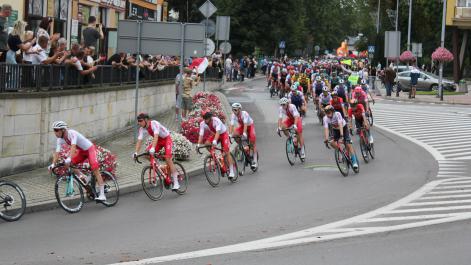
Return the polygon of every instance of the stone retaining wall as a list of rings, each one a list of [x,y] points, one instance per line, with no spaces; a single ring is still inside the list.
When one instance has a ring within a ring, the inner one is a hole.
[[[75,129],[91,139],[96,140],[102,139],[115,133],[130,125],[134,122],[134,111],[135,91],[133,86],[123,86],[121,87],[109,87],[62,91],[30,93],[12,93],[0,94],[0,177],[47,165],[50,161],[51,153],[55,145],[56,139],[51,128],[52,122],[56,120],[65,120],[71,128]],[[151,85],[147,84],[142,86],[139,91],[139,112],[147,112],[153,116],[166,111],[175,106],[175,85],[171,82]],[[219,86],[219,82],[207,82],[207,89]]]

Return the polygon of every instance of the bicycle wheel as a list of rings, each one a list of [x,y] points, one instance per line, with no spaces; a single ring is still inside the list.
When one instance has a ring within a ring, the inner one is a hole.
[[[80,211],[84,204],[85,200],[83,191],[82,187],[76,178],[71,176],[64,176],[57,178],[55,185],[55,195],[58,202],[61,207],[66,211],[70,213],[75,213]]]
[[[374,144],[370,143],[368,151],[372,159],[376,158],[375,157],[375,153]]]
[[[339,149],[336,149],[335,152],[335,157],[336,163],[341,173],[344,177],[348,176],[349,172],[349,167],[348,160],[344,153],[339,151]]]
[[[234,168],[235,172],[234,171],[234,176],[233,178],[229,178],[229,179],[232,183],[236,182],[239,176],[238,166],[237,163],[235,163],[233,164]],[[230,155],[233,161],[237,161],[236,160],[233,154],[231,152]],[[229,167],[229,164],[226,158],[224,160],[227,166]]]
[[[290,165],[294,165],[296,157],[296,152],[295,147],[293,141],[294,140],[290,137],[288,137],[286,141],[286,153],[288,161]]]
[[[255,167],[255,168],[251,166],[251,170],[254,172],[256,172],[258,170],[259,162],[259,154],[257,150],[257,167]],[[244,169],[245,171],[245,166]]]
[[[141,183],[144,191],[148,197],[152,200],[156,201],[161,199],[163,194],[163,177],[162,179],[158,172],[155,172],[152,166],[148,165],[143,168],[141,175]],[[155,173],[155,177],[154,174]]]
[[[366,162],[364,163],[368,163],[369,161],[369,155],[368,146],[363,137],[360,136],[360,148],[363,159]]]
[[[25,211],[26,203],[26,199],[24,194],[20,187],[16,184],[12,182],[6,181],[2,181],[0,184],[0,218],[10,222],[15,221],[21,218]]]
[[[205,158],[204,163],[204,171],[206,178],[208,182],[212,187],[216,187],[220,183],[221,173],[219,166],[217,162],[213,160],[212,156],[209,155]]]
[[[246,157],[243,151],[238,147],[236,147],[234,151],[234,155],[236,163],[237,163],[237,167],[241,169],[239,172],[239,175],[242,176],[245,174]]]
[[[112,207],[112,206],[116,205],[119,199],[119,188],[118,183],[115,176],[109,172],[107,171],[104,171],[100,172],[104,182],[104,188],[106,196],[106,201],[102,201],[101,203],[108,207]]]
[[[174,162],[174,164],[178,173],[178,182],[180,186],[180,187],[176,192],[177,194],[182,195],[185,193],[188,187],[188,177],[184,168],[180,163],[176,162]]]
[[[369,110],[366,114],[368,121],[371,127],[372,125],[373,127],[373,122],[374,122],[373,118],[373,114],[371,109],[369,109]]]

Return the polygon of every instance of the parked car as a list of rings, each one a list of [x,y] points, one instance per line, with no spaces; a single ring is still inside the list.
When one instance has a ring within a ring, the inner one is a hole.
[[[410,70],[409,66],[404,65],[400,65],[398,66],[394,66],[393,69],[398,73],[399,73],[403,72],[408,71]]]
[[[427,91],[438,90],[439,77],[431,73],[423,71],[420,71],[420,74],[417,85],[417,91]],[[402,91],[409,91],[410,87],[410,77],[411,71],[404,71],[397,74],[398,85]],[[451,81],[443,78],[443,86],[444,90],[452,91],[456,91],[456,85]]]

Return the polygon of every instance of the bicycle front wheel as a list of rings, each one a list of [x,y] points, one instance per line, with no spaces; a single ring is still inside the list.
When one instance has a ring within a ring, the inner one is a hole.
[[[63,176],[58,178],[57,179],[55,185],[55,195],[58,202],[61,207],[66,211],[70,213],[75,213],[80,211],[84,204],[85,200],[82,187],[76,178],[69,176]]]
[[[286,153],[288,161],[290,165],[294,165],[296,157],[296,152],[295,147],[293,141],[294,140],[290,137],[288,137],[286,141]]]
[[[16,184],[12,182],[6,181],[2,181],[0,184],[0,218],[10,222],[15,221],[21,218],[25,211],[26,205],[26,199],[24,194],[20,187]]]
[[[115,176],[109,172],[107,171],[102,171],[101,174],[102,178],[104,182],[104,189],[106,197],[106,201],[102,201],[101,203],[108,207],[112,207],[112,206],[116,205],[119,199],[119,188],[118,183]]]
[[[237,166],[240,170],[238,175],[243,176],[245,173],[246,155],[245,157],[244,151],[243,151],[238,147],[236,147],[234,151],[234,155]]]
[[[344,177],[348,176],[349,172],[349,167],[348,160],[344,153],[339,151],[339,149],[336,149],[335,152],[335,157],[336,163],[339,169],[339,170]]]
[[[373,114],[371,109],[368,109],[370,110],[366,113],[367,115],[366,114],[369,124],[371,125],[369,126],[373,126],[374,119],[373,118]]]
[[[144,167],[141,174],[141,183],[144,191],[148,197],[152,200],[156,201],[161,199],[163,194],[163,181],[161,177],[159,176],[158,172],[155,172],[152,166],[149,165]]]
[[[233,183],[237,181],[239,174],[238,167],[237,163],[235,163],[236,160],[233,154],[231,153],[229,153],[231,157],[233,162],[234,162],[232,166],[235,168],[233,168],[234,172],[234,176],[233,178],[229,178],[229,180]],[[229,168],[229,160],[228,162],[226,158],[224,160],[228,168]]]
[[[368,150],[371,157],[373,160],[375,157],[375,153],[374,144],[372,143],[370,143],[369,148]]]
[[[369,161],[369,155],[368,146],[363,137],[360,136],[360,148],[363,159],[366,162],[364,163],[368,163]]]
[[[209,155],[205,158],[204,163],[204,171],[206,178],[208,182],[212,187],[216,187],[220,183],[221,173],[218,163],[212,158],[213,157]]]
[[[176,194],[182,195],[185,193],[188,187],[188,177],[184,168],[180,163],[176,162],[174,162],[174,164],[178,174],[178,180],[180,187],[176,192],[178,193]]]

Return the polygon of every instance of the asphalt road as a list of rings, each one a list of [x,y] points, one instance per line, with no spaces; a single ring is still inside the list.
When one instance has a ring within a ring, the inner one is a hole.
[[[11,223],[0,222],[0,250],[1,264],[106,264],[198,250],[254,240],[283,234],[340,220],[372,210],[403,197],[420,187],[436,174],[437,164],[425,150],[393,135],[379,131],[375,132],[376,159],[368,165],[361,163],[361,174],[342,177],[334,166],[333,151],[325,149],[322,141],[321,128],[310,115],[304,128],[307,148],[307,162],[289,167],[284,151],[284,141],[275,134],[277,111],[277,100],[269,98],[262,81],[245,84],[245,89],[235,89],[228,93],[229,100],[240,100],[255,120],[260,158],[260,170],[256,174],[243,176],[234,185],[223,179],[219,188],[210,188],[203,175],[191,178],[188,193],[181,197],[166,191],[163,200],[156,202],[150,201],[142,191],[122,196],[116,207],[106,208],[89,202],[79,214],[67,214],[62,209],[58,209],[25,215],[19,222]],[[208,264],[208,260],[219,260],[218,264],[302,264],[309,259],[300,259],[299,263],[277,258],[263,260],[275,252],[269,251],[252,254],[244,253],[198,260],[187,260],[184,264]],[[311,245],[282,250],[278,253],[295,256],[297,251],[302,251],[307,258],[315,256]],[[140,172],[136,172],[137,179]]]

